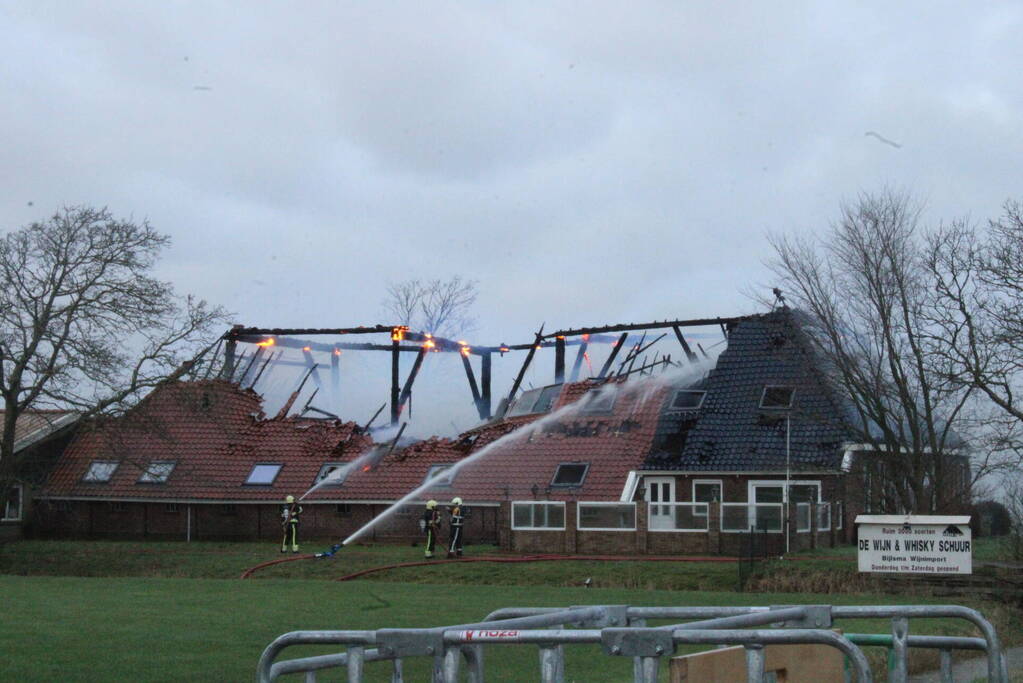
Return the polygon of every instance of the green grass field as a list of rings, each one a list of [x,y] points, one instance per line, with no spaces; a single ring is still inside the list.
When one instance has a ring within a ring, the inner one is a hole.
[[[261,544],[107,543],[23,541],[0,546],[0,591],[5,613],[0,623],[0,681],[182,681],[251,681],[260,652],[276,636],[289,630],[426,626],[474,621],[501,606],[560,606],[580,604],[727,605],[806,603],[865,604],[908,602],[905,597],[874,595],[751,594],[733,592],[736,566],[717,563],[565,563],[496,565],[478,564],[444,565],[388,572],[377,579],[340,582],[325,580],[362,567],[419,559],[419,549],[388,546],[347,548],[332,561],[299,561],[245,582],[235,578],[247,567],[278,556]],[[603,655],[595,647],[567,647],[569,681],[629,681],[632,662]],[[536,648],[493,646],[487,652],[488,682],[537,680]],[[995,621],[1005,641],[1019,642],[1020,615],[1007,607],[957,600],[979,608]],[[913,633],[968,633],[967,627],[950,622],[913,621]],[[844,622],[838,625],[849,631],[888,632],[889,624]],[[408,680],[424,680],[426,661],[407,662]],[[651,589],[647,586],[701,586],[722,585],[715,591]],[[370,665],[371,680],[390,680],[387,665]],[[287,657],[330,651],[308,648],[288,650]],[[591,574],[599,587],[587,589],[577,585]],[[944,603],[950,600],[913,597],[912,602]],[[916,669],[934,665],[916,657]],[[470,552],[492,554],[493,548],[473,548]]]

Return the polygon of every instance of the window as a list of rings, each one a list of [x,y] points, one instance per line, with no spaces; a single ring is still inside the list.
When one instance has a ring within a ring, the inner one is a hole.
[[[512,530],[565,530],[565,504],[561,502],[512,502]]]
[[[721,480],[694,480],[693,485],[693,501],[700,503],[718,503],[722,501],[722,484]],[[704,514],[706,514],[707,506],[703,506]]]
[[[451,485],[454,477],[454,473],[447,472],[453,467],[449,464],[436,464],[430,466],[428,471],[424,479],[424,483],[429,482],[436,487],[443,487]],[[431,482],[434,478],[437,480]]]
[[[2,520],[5,521],[20,521],[22,518],[22,503],[23,487],[19,484],[15,484],[9,491]]]
[[[670,406],[672,410],[695,410],[701,407],[707,391],[687,390],[679,390],[675,395]]]
[[[329,480],[323,485],[330,486],[339,486],[345,481],[349,469],[348,464],[342,463],[327,463],[322,466],[317,475],[314,483],[319,484],[325,480]]]
[[[564,463],[559,465],[557,470],[551,483],[551,487],[578,487],[582,485],[589,467],[589,463]]]
[[[553,405],[561,391],[562,385],[558,384],[523,392],[507,412],[507,416],[517,416],[548,412]]]
[[[587,414],[606,414],[612,412],[619,392],[615,386],[605,385],[605,386],[588,392],[583,400],[581,411]]]
[[[110,511],[119,513],[127,511],[127,504],[122,501],[111,501],[109,504]]]
[[[96,483],[104,483],[109,482],[113,474],[119,465],[119,461],[97,461],[90,462],[89,468],[82,479],[83,482]]]
[[[238,513],[237,506],[234,504],[224,504],[220,506],[220,511],[221,515],[226,516],[236,516]]]
[[[245,482],[245,485],[272,485],[282,467],[281,464],[264,463],[254,465],[248,477]]]
[[[178,503],[166,503],[164,507],[164,512],[174,514],[179,512],[179,507]]]
[[[581,530],[602,530],[617,531],[624,530],[631,531],[636,529],[636,512],[634,503],[584,503],[580,502],[577,507],[577,528]]]
[[[790,499],[795,502],[800,503],[816,503],[820,501],[820,483],[809,484],[797,483],[793,482],[790,486]]]
[[[165,483],[168,479],[175,466],[175,461],[153,461],[146,465],[136,483]]]
[[[338,503],[336,507],[335,511],[338,516],[346,517],[351,516],[352,512],[352,508],[351,504],[345,503]]]
[[[792,387],[780,386],[771,386],[769,385],[764,388],[760,404],[760,408],[767,409],[786,409],[791,408],[794,390]]]
[[[832,504],[836,507],[835,508],[834,513],[836,528],[840,530],[843,529],[843,506],[842,502],[836,502]]]

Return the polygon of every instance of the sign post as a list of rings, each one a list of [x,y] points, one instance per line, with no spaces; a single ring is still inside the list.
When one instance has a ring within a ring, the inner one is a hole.
[[[855,521],[858,528],[858,572],[914,574],[972,574],[972,536],[968,516],[876,515],[858,515]]]

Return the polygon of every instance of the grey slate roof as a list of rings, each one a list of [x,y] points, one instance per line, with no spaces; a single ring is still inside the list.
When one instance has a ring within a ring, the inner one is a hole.
[[[696,411],[671,411],[670,406],[674,391],[667,396],[652,448],[642,469],[696,471],[784,471],[786,463],[786,414],[790,415],[791,470],[837,470],[840,466],[843,444],[854,440],[854,434],[842,418],[843,412],[839,399],[817,367],[812,351],[798,325],[798,315],[784,308],[739,322],[730,332],[727,349],[721,354],[715,367],[696,388],[707,390],[702,406]],[[759,407],[765,385],[783,385],[795,388],[791,410],[767,410]]]

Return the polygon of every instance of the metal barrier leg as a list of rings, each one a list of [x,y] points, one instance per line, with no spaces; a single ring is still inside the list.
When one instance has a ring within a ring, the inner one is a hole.
[[[542,646],[539,653],[540,661],[540,679],[542,683],[564,683],[564,655],[563,646],[559,645],[552,646]]]
[[[637,656],[633,658],[634,681],[645,681],[644,676],[643,659]],[[640,618],[634,618],[629,620],[627,625],[631,627],[646,627],[647,624],[646,619]]]
[[[660,657],[641,657],[640,659],[640,677],[635,679],[636,683],[658,683]]]
[[[304,677],[305,683],[316,683],[317,676],[315,671],[308,671]]]
[[[352,646],[347,649],[347,679],[348,683],[362,683],[363,676],[365,649],[360,646]]]
[[[763,683],[764,679],[765,657],[765,653],[763,645],[757,644],[745,645],[747,676],[748,683]]]
[[[404,683],[403,672],[403,661],[400,657],[393,660],[393,665],[391,683]]]
[[[908,619],[904,617],[893,617],[892,621],[893,649],[894,661],[889,680],[893,683],[906,683],[908,676]]]
[[[947,649],[942,649],[940,652],[940,673],[942,683],[954,683],[952,671],[952,658],[951,651]]]
[[[432,658],[433,664],[432,675],[431,679],[432,683],[445,683],[444,670],[444,664],[445,658],[443,653],[437,653]]]
[[[465,659],[468,672],[468,683],[484,683],[484,656],[483,647],[479,645],[465,646],[461,648],[462,654]]]
[[[459,647],[445,648],[443,655],[443,679],[444,683],[458,683],[459,677],[459,668],[461,660],[461,651]]]

